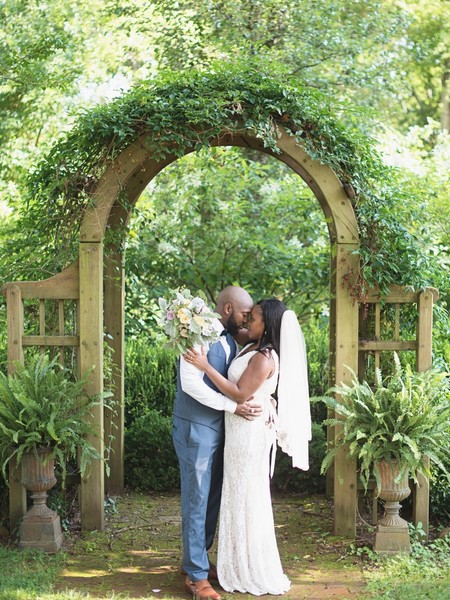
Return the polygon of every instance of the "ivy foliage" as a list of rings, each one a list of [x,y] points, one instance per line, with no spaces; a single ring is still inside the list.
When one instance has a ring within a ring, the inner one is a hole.
[[[180,157],[190,151],[210,147],[212,141],[225,131],[252,130],[275,155],[280,153],[277,142],[281,127],[287,128],[312,158],[330,166],[345,186],[350,185],[355,193],[353,200],[361,234],[361,268],[352,287],[355,296],[364,297],[367,287],[377,285],[384,291],[390,283],[420,287],[429,283],[432,266],[427,254],[427,233],[423,224],[418,235],[412,224],[420,222],[420,199],[406,192],[398,171],[384,164],[374,145],[355,125],[355,109],[350,105],[332,104],[328,97],[315,90],[288,84],[281,67],[277,73],[258,62],[252,64],[235,62],[180,74],[169,72],[138,86],[110,103],[98,106],[82,114],[72,131],[58,142],[29,178],[29,199],[22,225],[48,240],[48,250],[51,246],[60,250],[64,243],[70,249],[89,199],[89,193],[107,165],[140,135],[145,134],[147,146],[156,159],[163,159],[170,154]],[[55,261],[55,252],[48,252],[49,259]],[[63,252],[56,255],[62,260]]]

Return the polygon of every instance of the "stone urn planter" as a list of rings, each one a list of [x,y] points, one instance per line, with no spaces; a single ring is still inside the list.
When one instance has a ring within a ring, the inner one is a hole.
[[[21,481],[25,488],[32,493],[33,505],[23,518],[20,528],[20,547],[37,548],[49,553],[55,553],[61,546],[63,539],[59,515],[47,506],[47,492],[55,485],[57,480],[54,475],[54,458],[49,458],[51,448],[40,448],[35,451],[25,453],[22,458],[22,476]]]
[[[15,371],[8,375],[0,371],[0,471],[6,482],[13,473],[15,481],[19,476],[24,487],[32,493],[34,505],[24,517],[21,525],[20,542],[21,547],[41,548],[49,552],[57,552],[62,540],[59,516],[46,506],[47,491],[55,485],[54,464],[57,465],[61,480],[61,489],[65,487],[68,461],[78,462],[78,470],[81,477],[88,477],[93,461],[104,461],[104,453],[98,449],[101,445],[92,412],[103,405],[103,400],[111,396],[111,391],[91,396],[86,390],[90,375],[90,370],[79,378],[70,370],[59,364],[57,355],[51,360],[46,354],[31,356],[26,366],[14,362]]]
[[[409,478],[418,486],[420,478],[428,479],[430,462],[439,465],[450,480],[450,471],[445,466],[450,462],[450,397],[448,393],[447,373],[432,369],[418,373],[408,364],[403,365],[395,352],[392,366],[385,364],[389,372],[383,376],[380,369],[375,369],[375,381],[360,380],[357,374],[352,372],[352,382],[334,386],[328,391],[336,395],[311,398],[312,402],[324,402],[332,415],[323,423],[337,428],[338,435],[329,446],[322,462],[321,472],[325,473],[333,463],[337,452],[342,451],[347,458],[355,460],[358,464],[360,480],[365,490],[369,488],[369,482],[375,479],[380,498],[385,501],[385,514],[379,522],[376,537],[375,550],[381,552],[410,551],[408,523],[399,516],[400,502],[410,494]]]
[[[375,464],[380,476],[381,484],[379,492],[379,498],[384,501],[384,516],[378,522],[374,550],[380,553],[394,553],[400,551],[405,551],[409,552],[411,549],[408,525],[407,521],[400,517],[401,501],[408,497],[411,492],[409,485],[409,469],[403,472],[402,477],[397,481],[400,471],[398,461],[390,461],[384,460]]]

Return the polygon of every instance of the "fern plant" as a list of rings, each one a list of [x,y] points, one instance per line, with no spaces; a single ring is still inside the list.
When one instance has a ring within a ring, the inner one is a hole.
[[[88,472],[92,459],[103,459],[87,437],[97,435],[90,419],[91,412],[101,399],[111,396],[109,392],[95,396],[88,395],[84,388],[89,373],[76,380],[70,372],[59,365],[56,358],[51,360],[45,355],[39,355],[31,360],[27,366],[17,364],[15,373],[7,376],[0,372],[0,460],[3,475],[7,481],[7,466],[14,457],[19,465],[24,453],[35,452],[40,448],[51,448],[47,461],[53,458],[61,470],[63,487],[66,477],[68,460],[78,458],[81,476]]]
[[[424,372],[414,372],[408,364],[403,368],[396,353],[394,359],[394,372],[383,379],[380,370],[376,370],[376,380],[373,388],[365,381],[360,382],[354,373],[351,385],[343,384],[333,387],[328,391],[338,395],[339,399],[330,396],[318,397],[313,400],[324,402],[327,407],[342,417],[326,419],[326,424],[343,428],[333,446],[328,449],[321,467],[322,474],[330,467],[338,449],[345,446],[347,456],[358,460],[361,480],[366,490],[371,476],[375,477],[379,492],[382,486],[377,465],[380,461],[397,462],[399,466],[399,474],[395,481],[400,481],[407,469],[416,483],[418,473],[429,474],[428,459],[438,465],[450,481],[450,400],[448,374],[431,369]]]

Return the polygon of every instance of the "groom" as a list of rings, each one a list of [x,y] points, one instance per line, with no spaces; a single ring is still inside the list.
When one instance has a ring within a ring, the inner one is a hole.
[[[248,401],[241,405],[223,396],[204,373],[188,363],[181,357],[178,369],[177,390],[174,409],[173,440],[180,466],[183,551],[182,568],[186,575],[185,584],[186,590],[194,596],[195,600],[220,600],[220,596],[211,586],[208,579],[217,579],[215,567],[210,564],[207,552],[212,545],[216,528],[220,503],[223,471],[224,423],[224,410],[251,420],[262,412],[261,406]],[[244,325],[253,305],[252,299],[244,289],[236,286],[227,286],[219,294],[215,311],[222,316],[217,322],[217,328],[221,335],[218,341],[210,345],[207,355],[209,361],[222,375],[227,376],[228,368],[237,351],[237,345],[234,337],[238,338],[240,328]]]

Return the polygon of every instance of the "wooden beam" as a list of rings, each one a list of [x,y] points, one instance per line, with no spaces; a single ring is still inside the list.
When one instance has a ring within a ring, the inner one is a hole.
[[[355,299],[351,297],[348,285],[358,271],[358,265],[359,257],[352,252],[357,248],[356,244],[337,244],[336,307],[336,384],[351,383],[352,377],[351,368],[356,374],[358,367],[358,335],[359,307]],[[334,470],[334,524],[335,534],[354,539],[356,534],[357,481],[356,461],[346,459],[346,449],[340,449],[335,457]],[[335,435],[338,438],[341,427],[335,427]]]
[[[310,157],[306,151],[302,148],[297,139],[281,127],[277,144],[282,153],[278,158],[290,166],[294,171],[298,173],[313,191],[323,210],[326,218],[332,221],[329,228],[338,243],[345,244],[358,244],[359,238],[358,225],[352,204],[341,182],[331,168],[317,160]],[[254,133],[247,131],[243,138],[251,138]]]
[[[405,286],[391,285],[389,289],[389,293],[386,295],[382,295],[379,290],[373,289],[370,290],[366,299],[365,298],[365,303],[377,303],[381,301],[388,303],[413,303],[418,301],[421,291],[415,291]],[[439,295],[438,290],[430,287],[425,290],[433,295],[434,302],[438,299]]]
[[[366,351],[393,351],[416,350],[417,346],[417,342],[414,340],[363,340],[359,339],[359,350]]]
[[[41,281],[5,283],[2,288],[2,292],[5,296],[8,289],[13,286],[19,287],[22,295],[22,299],[34,299],[38,298],[47,299],[77,299],[79,296],[79,267],[77,259],[63,271],[52,277]]]
[[[177,158],[175,154],[158,161],[152,158],[152,150],[146,147],[146,133],[126,148],[107,168],[92,193],[92,202],[85,214],[80,231],[80,240],[87,242],[101,240],[110,217],[111,209],[125,190],[131,208],[143,190],[157,173]],[[341,182],[330,167],[310,157],[290,132],[280,127],[277,143],[281,153],[274,156],[289,165],[312,189],[323,209],[326,217],[332,221],[329,226],[338,241],[344,243],[358,243],[358,227],[352,204]],[[253,131],[244,128],[233,132],[223,131],[216,139],[210,141],[213,146],[240,146],[256,148],[273,156],[275,154],[265,147]],[[195,150],[193,146],[186,153]]]
[[[104,310],[106,341],[112,352],[111,356],[112,366],[112,385],[114,412],[105,409],[105,442],[112,436],[109,464],[110,473],[105,482],[107,492],[121,493],[124,488],[124,371],[125,367],[124,354],[124,274],[123,255],[121,251],[114,249],[108,249],[105,253],[105,274],[104,287],[105,293]]]
[[[23,346],[68,346],[79,347],[79,336],[59,335],[35,335],[33,336],[22,336],[22,342]]]
[[[101,242],[98,243],[80,243],[79,265],[80,269],[80,370],[83,375],[88,370],[92,370],[87,387],[88,394],[97,394],[103,392],[103,247]],[[102,530],[104,526],[104,465],[101,460],[93,461],[91,473],[81,478],[81,518],[83,530]],[[92,420],[98,435],[89,439],[103,457],[104,452],[103,403],[99,403],[92,412]]]

